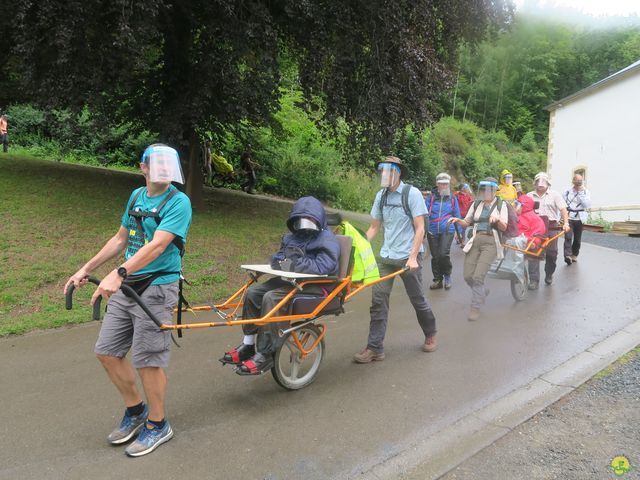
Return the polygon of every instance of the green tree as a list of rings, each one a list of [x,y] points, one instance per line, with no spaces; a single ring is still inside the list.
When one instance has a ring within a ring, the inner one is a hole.
[[[501,25],[510,19],[512,7],[506,0],[487,0],[436,2],[429,0],[387,2],[383,0],[318,1],[218,0],[110,0],[63,1],[59,0],[17,0],[10,12],[11,36],[8,64],[23,101],[32,101],[49,108],[82,108],[88,104],[107,121],[137,119],[141,128],[159,132],[161,139],[178,145],[189,160],[187,189],[195,206],[199,205],[200,173],[197,163],[199,131],[221,132],[227,126],[244,122],[260,124],[268,121],[280,94],[280,53],[286,51],[299,67],[299,81],[308,103],[320,99],[324,106],[323,116],[331,125],[344,120],[353,134],[385,148],[391,145],[396,129],[412,122],[421,126],[433,119],[438,95],[450,85],[451,65],[455,65],[460,40],[476,43],[491,26]]]

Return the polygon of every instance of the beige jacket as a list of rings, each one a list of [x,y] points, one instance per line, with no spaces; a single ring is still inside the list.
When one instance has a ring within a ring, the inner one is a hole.
[[[465,245],[463,249],[464,253],[468,253],[472,247],[474,239],[475,239],[477,230],[477,223],[479,220],[482,213],[482,208],[475,209],[475,201],[470,207],[464,219],[466,223],[473,227],[473,234],[470,240]],[[497,205],[491,213],[490,218],[497,218],[506,225],[508,222],[508,213],[507,209],[503,201],[502,208],[498,211]],[[496,245],[497,253],[497,258],[500,259],[504,258],[504,249],[500,241],[500,237],[497,229],[493,228],[492,231]],[[492,206],[497,201],[497,197],[491,203]],[[482,207],[483,201],[477,206]]]

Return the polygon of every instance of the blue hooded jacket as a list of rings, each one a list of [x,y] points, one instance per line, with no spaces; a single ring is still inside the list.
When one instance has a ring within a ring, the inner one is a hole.
[[[442,233],[452,233],[456,230],[454,224],[447,224],[447,220],[453,217],[461,218],[458,201],[455,196],[448,195],[441,197],[435,189],[430,196],[425,201],[427,209],[429,213],[429,234],[436,235]]]
[[[293,272],[323,275],[338,275],[340,246],[335,234],[327,228],[326,213],[320,201],[313,197],[300,197],[293,206],[286,225],[292,233],[287,234],[283,237],[280,250],[273,255],[271,261],[271,268],[280,269],[279,262],[287,258],[291,259]],[[319,225],[320,231],[302,231],[294,232],[293,227],[294,221],[300,217],[311,218]]]

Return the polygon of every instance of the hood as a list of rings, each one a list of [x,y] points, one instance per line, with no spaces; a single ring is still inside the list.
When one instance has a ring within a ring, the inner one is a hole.
[[[534,210],[534,199],[526,195],[523,195],[518,198],[518,202],[522,205],[522,208],[521,213],[523,214],[531,212]]]
[[[505,169],[501,172],[500,177],[500,184],[502,185],[506,185],[504,179],[505,175],[512,174],[509,170]]]
[[[293,231],[293,223],[297,217],[307,217],[316,221],[321,230],[325,230],[327,226],[325,209],[319,200],[314,197],[308,196],[306,197],[302,197],[296,201],[296,202],[293,206],[287,221],[287,226],[292,233]]]

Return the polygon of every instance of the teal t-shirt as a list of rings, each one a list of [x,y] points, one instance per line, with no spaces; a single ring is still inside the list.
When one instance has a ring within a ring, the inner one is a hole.
[[[146,187],[142,187],[133,191],[127,202],[121,221],[122,226],[128,230],[128,241],[125,253],[125,260],[130,258],[145,244],[152,240],[156,230],[166,231],[180,237],[185,244],[192,217],[192,210],[190,201],[187,195],[178,191],[162,208],[160,212],[160,221],[159,225],[154,217],[146,217],[142,219],[142,223],[144,231],[144,243],[137,234],[138,226],[136,219],[128,214],[129,208],[133,199],[141,189],[141,192],[132,208],[142,211],[154,211],[173,190],[178,190],[171,184],[166,192],[158,196],[148,197]],[[179,248],[171,242],[158,258],[139,271],[130,273],[135,274],[162,272],[177,272],[161,276],[152,281],[152,285],[172,283],[179,279],[182,263]]]

